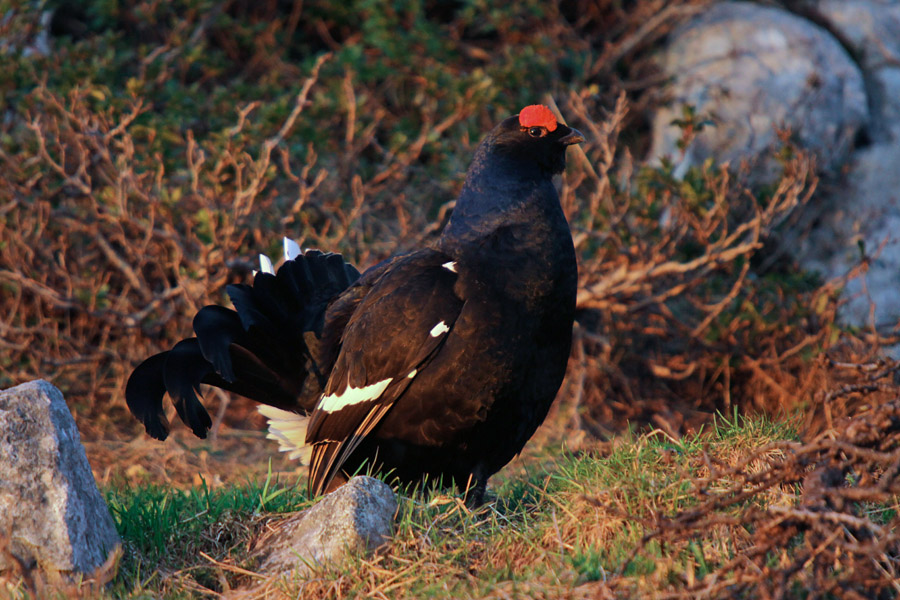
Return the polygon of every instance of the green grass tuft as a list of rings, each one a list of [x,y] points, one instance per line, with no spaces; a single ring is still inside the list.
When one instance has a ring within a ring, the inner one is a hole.
[[[106,490],[106,499],[124,546],[124,553],[116,586],[116,597],[128,590],[147,588],[166,593],[173,584],[170,579],[185,574],[205,586],[220,587],[210,561],[200,553],[217,560],[235,560],[241,557],[257,523],[270,514],[297,511],[311,504],[305,493],[305,483],[285,484],[274,479],[270,473],[264,481],[211,489],[204,483],[198,488],[183,490],[153,485],[138,487],[117,487]]]

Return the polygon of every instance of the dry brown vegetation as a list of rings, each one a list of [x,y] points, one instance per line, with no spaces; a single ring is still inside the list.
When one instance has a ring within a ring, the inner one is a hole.
[[[24,98],[18,122],[6,126],[11,143],[0,154],[3,195],[0,252],[2,383],[7,385],[43,376],[64,389],[88,438],[138,430],[125,413],[121,390],[133,364],[187,334],[192,314],[206,303],[224,302],[224,284],[247,279],[257,251],[273,253],[282,231],[310,246],[342,251],[363,267],[395,251],[426,243],[445,222],[466,158],[477,141],[467,134],[474,116],[479,131],[490,125],[477,89],[452,100],[452,109],[438,112],[438,103],[416,106],[416,128],[395,148],[384,147],[383,135],[401,122],[389,99],[370,93],[358,71],[332,64],[327,82],[315,82],[327,56],[323,54],[304,78],[291,71],[297,91],[273,119],[261,100],[232,106],[228,127],[200,138],[191,126],[177,132],[147,127],[147,117],[160,111],[150,96],[106,103],[104,89],[81,84],[64,91],[38,82]],[[783,178],[770,190],[750,190],[737,171],[709,165],[678,182],[666,170],[638,169],[618,138],[625,126],[640,124],[649,92],[600,96],[590,87],[564,89],[538,99],[558,106],[563,116],[588,133],[589,142],[572,156],[561,194],[581,258],[580,315],[567,394],[577,399],[580,427],[603,438],[627,421],[652,423],[672,434],[694,429],[718,410],[745,409],[788,412],[809,401],[828,379],[821,357],[839,347],[842,360],[876,352],[876,344],[847,346],[835,322],[840,282],[817,283],[797,270],[778,243],[780,232],[806,206],[817,185],[814,166],[807,156],[786,145]],[[613,88],[627,89],[629,81],[610,68],[625,64],[632,79],[648,69],[649,61],[632,56],[667,32],[667,20],[650,15],[687,16],[703,5],[697,2],[675,3],[661,13],[652,1],[625,12],[603,3],[562,5],[557,28],[544,31],[561,45],[619,22],[619,33],[590,61],[585,80],[609,77]],[[155,81],[171,82],[179,50],[162,29],[162,42],[141,66],[140,75],[149,80],[151,60],[162,56]],[[446,147],[460,152],[439,165],[452,170],[442,182],[427,176],[435,139],[458,137]],[[308,133],[311,121],[318,132],[329,132],[326,145],[289,141]],[[224,417],[233,425],[255,419],[240,403]],[[327,112],[322,96],[337,91],[337,111]],[[237,16],[260,18],[260,11],[237,3]],[[193,36],[203,36],[210,23],[200,20]],[[583,17],[564,28],[569,12]]]
[[[145,439],[123,405],[122,389],[133,365],[187,335],[194,312],[206,303],[225,303],[224,285],[248,279],[259,251],[275,255],[283,233],[310,247],[341,251],[361,267],[434,238],[450,214],[466,163],[481,133],[524,100],[548,103],[589,138],[570,158],[560,193],[580,258],[579,314],[568,376],[542,443],[569,439],[570,449],[604,458],[630,424],[676,439],[709,425],[717,414],[757,413],[793,419],[803,439],[699,454],[677,483],[689,485],[677,497],[698,499],[691,508],[674,502],[636,511],[624,498],[577,490],[547,491],[534,504],[562,502],[557,521],[535,540],[505,543],[496,554],[472,541],[450,571],[462,582],[507,564],[513,573],[582,544],[601,545],[625,525],[643,528],[633,556],[666,563],[652,548],[673,547],[670,582],[663,568],[640,584],[622,568],[604,580],[585,582],[572,572],[537,576],[524,588],[500,581],[484,596],[611,597],[656,591],[663,597],[783,597],[806,587],[823,597],[896,597],[897,516],[870,507],[897,505],[900,380],[896,363],[877,357],[885,332],[848,330],[837,323],[841,281],[823,282],[797,269],[780,239],[808,208],[818,186],[814,160],[785,141],[782,178],[766,190],[749,187],[741,165],[706,165],[677,180],[668,169],[637,165],[656,75],[648,50],[680,19],[702,9],[706,1],[635,3],[571,1],[556,6],[496,7],[490,31],[464,13],[399,11],[372,33],[345,15],[327,15],[325,5],[225,2],[213,17],[234,19],[233,31],[196,11],[177,15],[151,3],[126,2],[126,16],[148,11],[158,20],[112,22],[142,40],[144,53],[108,67],[118,78],[99,82],[104,42],[126,53],[116,35],[64,45],[59,52],[96,78],[72,76],[46,61],[22,58],[2,82],[11,109],[0,134],[0,387],[42,377],[64,389],[101,483],[150,481],[189,487],[201,474],[210,485],[263,475],[271,452],[249,403],[221,394],[207,394],[216,423],[213,440],[200,446],[181,430],[164,448]],[[370,598],[402,594],[404,577],[440,570],[447,548],[411,529],[398,536],[389,569],[383,556],[306,584],[306,592],[339,599],[360,591],[355,582],[368,578]],[[454,44],[429,56],[428,35],[451,31]],[[23,45],[38,27],[25,10],[16,31]],[[431,524],[440,535],[455,536],[458,522],[441,515]],[[389,33],[401,31],[413,40],[396,50]],[[300,39],[297,63],[280,44]],[[273,470],[293,474],[296,468],[276,457]],[[847,277],[865,275],[865,259]]]
[[[94,112],[88,90],[75,90],[65,99],[40,86],[30,96],[39,108],[25,125],[36,152],[24,166],[6,155],[5,188],[12,191],[2,226],[3,330],[5,377],[11,383],[44,376],[64,388],[81,417],[83,431],[133,428],[120,403],[124,379],[137,361],[187,334],[191,315],[205,303],[222,302],[224,284],[246,278],[254,263],[246,248],[270,251],[278,240],[260,227],[261,215],[274,214],[290,199],[279,228],[301,227],[305,246],[343,249],[364,266],[397,249],[426,242],[440,227],[452,202],[446,202],[433,220],[401,190],[396,175],[412,168],[428,135],[439,135],[465,117],[464,109],[427,126],[402,154],[390,156],[370,178],[350,177],[350,206],[333,189],[341,175],[319,165],[313,148],[298,167],[282,143],[303,110],[317,70],[298,93],[293,111],[271,134],[253,146],[240,135],[255,106],[242,107],[221,153],[211,156],[188,133],[182,172],[168,173],[160,157],[136,154],[135,119],[145,108],[138,99],[122,114]],[[784,177],[762,203],[725,167],[707,167],[691,181],[677,181],[660,171],[645,170],[635,185],[630,160],[617,167],[617,138],[628,112],[623,96],[608,113],[586,93],[557,97],[570,121],[587,130],[590,140],[573,158],[561,191],[581,258],[580,315],[568,394],[577,396],[586,428],[601,435],[626,420],[654,422],[674,435],[733,405],[770,411],[789,410],[809,400],[823,379],[814,357],[833,345],[841,334],[834,324],[839,281],[817,286],[777,281],[778,256],[758,254],[785,221],[808,202],[816,184],[810,159],[799,153],[786,160]],[[296,223],[303,207],[319,217],[315,222]],[[349,126],[347,141],[373,135]],[[392,201],[368,202],[371,197],[388,197]]]

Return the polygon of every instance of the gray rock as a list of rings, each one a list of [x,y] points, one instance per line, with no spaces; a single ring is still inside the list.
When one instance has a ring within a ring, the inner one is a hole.
[[[900,140],[900,66],[899,62],[893,65],[882,67],[871,72],[870,81],[870,95],[873,99],[873,104],[877,110],[877,118],[872,129],[872,137],[877,141],[894,140]]]
[[[273,526],[270,532],[255,542],[252,558],[259,563],[258,571],[268,575],[282,575],[290,572],[309,573],[318,567],[338,562],[355,552],[371,553],[391,539],[393,518],[397,508],[397,500],[391,488],[379,480],[366,476],[356,476],[343,486],[322,498],[316,505]]]
[[[60,391],[48,382],[37,380],[0,392],[0,536],[8,537],[8,551],[27,565],[55,571],[91,573],[104,562],[108,554],[120,541],[108,509],[96,486],[77,428]],[[0,553],[0,571],[12,566],[5,553]]]
[[[699,164],[711,157],[718,163],[747,159],[755,162],[777,145],[776,127],[786,126],[796,134],[802,146],[813,150],[826,170],[833,171],[847,159],[856,133],[868,120],[867,99],[860,70],[840,44],[824,29],[782,10],[745,2],[725,2],[713,6],[700,17],[673,32],[663,58],[663,69],[672,79],[666,93],[672,101],[669,107],[659,110],[654,118],[650,158],[653,162],[667,155],[684,167]],[[677,144],[682,132],[670,122],[681,117],[684,104],[694,105],[699,116],[711,116],[715,124],[699,133],[682,160]],[[774,173],[775,163],[770,160],[758,163],[756,178],[767,179]]]
[[[860,61],[864,68],[877,68],[900,58],[900,0],[819,0],[816,4],[815,11],[826,20],[829,26],[840,33],[851,46],[858,52]]]
[[[19,53],[26,57],[31,56],[50,56],[52,49],[50,34],[50,27],[54,12],[50,10],[40,11],[42,1],[32,1],[33,6],[20,6],[8,10],[0,16],[0,32],[4,32],[0,39],[0,55]],[[18,27],[10,27],[11,23],[20,15],[24,15],[27,24],[23,27],[17,22]]]
[[[816,10],[832,29],[840,34],[856,55],[865,74],[872,115],[871,135],[877,142],[900,137],[900,46],[900,0],[821,0],[816,6]]]
[[[870,264],[865,277],[865,287],[862,279],[851,280],[843,292],[847,302],[842,308],[840,315],[844,322],[861,326],[868,325],[870,320],[869,309],[873,303],[875,326],[886,332],[900,323],[900,168],[900,142],[887,142],[870,146],[856,153],[847,177],[832,191],[817,225],[799,249],[799,257],[804,267],[821,273],[828,278],[842,276],[859,261],[860,255],[857,242],[862,240],[869,255],[875,254],[880,245],[885,244],[881,252]]]
[[[897,167],[900,163],[900,0],[820,0],[815,7],[818,16],[843,39],[858,61],[863,71],[871,110],[870,138],[875,142],[867,147],[856,150],[840,180],[825,188],[818,201],[817,225],[800,247],[798,256],[805,267],[820,272],[827,278],[840,277],[860,261],[859,242],[863,243],[869,256],[881,250],[870,262],[865,275],[848,282],[843,294],[845,301],[840,314],[845,323],[860,326],[874,325],[885,334],[900,326],[900,172]],[[900,357],[900,346],[888,351]]]

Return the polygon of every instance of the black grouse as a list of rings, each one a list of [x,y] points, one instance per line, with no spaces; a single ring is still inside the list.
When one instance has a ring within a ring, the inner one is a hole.
[[[308,488],[313,496],[332,489],[358,470],[376,469],[398,482],[435,481],[459,486],[475,504],[481,501],[487,479],[517,455],[544,419],[564,377],[571,344],[578,271],[572,237],[551,177],[563,171],[567,146],[584,141],[582,133],[558,122],[546,106],[532,105],[497,125],[478,147],[448,225],[434,245],[387,259],[360,274],[339,255],[301,249],[286,239],[284,264],[275,273],[270,260],[263,256],[252,285],[228,285],[227,290],[235,309],[206,305],[192,320],[195,336],[145,360],[131,375],[126,388],[127,405],[153,438],[166,439],[169,428],[161,400],[168,391],[180,418],[200,437],[205,437],[212,420],[197,398],[200,383],[219,386],[269,406],[259,408],[270,420],[270,433],[297,456],[303,446],[311,447]]]

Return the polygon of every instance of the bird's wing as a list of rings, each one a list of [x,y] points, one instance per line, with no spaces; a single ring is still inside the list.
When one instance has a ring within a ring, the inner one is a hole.
[[[448,256],[431,250],[416,253],[390,264],[358,305],[343,331],[341,348],[323,395],[311,416],[307,432],[307,442],[313,445],[310,467],[310,492],[314,495],[321,493],[352,453],[381,420],[438,353],[460,314],[464,303],[454,292],[457,275]]]

